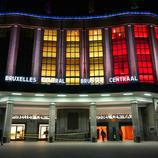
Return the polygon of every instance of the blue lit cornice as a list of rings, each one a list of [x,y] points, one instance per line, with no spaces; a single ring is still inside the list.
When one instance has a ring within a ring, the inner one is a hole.
[[[141,11],[139,12],[132,12],[128,11],[130,12],[125,12],[113,14],[106,15],[90,16],[51,16],[39,15],[26,13],[16,12],[0,12],[0,16],[23,16],[42,19],[58,20],[83,20],[98,19],[104,19],[113,17],[122,16],[134,15],[138,15],[151,16],[158,17],[158,14],[153,13],[149,12],[144,12],[146,11],[142,12]]]

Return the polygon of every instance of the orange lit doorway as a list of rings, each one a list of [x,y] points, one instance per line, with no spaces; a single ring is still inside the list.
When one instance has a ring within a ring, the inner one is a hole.
[[[103,130],[106,134],[105,141],[107,141],[107,134],[108,136],[107,131],[107,126],[97,126],[97,140],[98,142],[102,142],[102,138],[101,134],[102,128]]]
[[[132,140],[133,140],[133,127],[129,125],[130,126],[121,126],[122,134],[123,138],[122,136],[123,141]]]

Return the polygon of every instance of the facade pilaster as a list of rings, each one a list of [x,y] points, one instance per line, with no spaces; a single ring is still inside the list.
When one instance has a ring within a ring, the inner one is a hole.
[[[137,65],[136,54],[135,46],[134,41],[134,36],[133,29],[131,24],[130,24],[126,27],[127,29],[127,38],[129,57],[129,61],[130,65],[129,63],[130,75],[132,76],[136,76],[138,77]]]
[[[81,40],[80,44],[81,42],[80,47],[81,52],[80,59],[80,68],[81,74],[80,72],[81,76],[81,79],[83,79],[87,78],[88,74],[87,76],[88,71],[87,64],[87,58],[86,49],[87,51],[86,47],[87,49],[86,44],[86,30],[84,29],[85,30],[81,30],[81,37],[80,35],[81,39]]]
[[[105,84],[108,84],[109,82],[109,78],[112,77],[112,68],[113,66],[112,62],[111,58],[112,60],[112,55],[110,45],[110,37],[109,28],[105,28],[104,33],[103,40],[104,38],[103,43],[104,43],[103,45],[105,49],[103,49],[104,51],[104,72],[105,80]]]
[[[35,31],[34,36],[34,42],[33,53],[32,68],[32,77],[35,77],[37,81],[38,84],[40,82],[40,78],[41,62],[41,54],[42,46],[43,30],[41,28],[37,28]]]
[[[154,60],[153,64],[154,63],[155,74],[157,82],[158,82],[158,46],[157,41],[155,35],[154,27],[151,25],[150,28],[150,37],[153,54]]]
[[[19,44],[20,28],[18,25],[14,25],[11,29],[11,33],[10,37],[9,48],[8,54],[7,65],[6,75],[12,76],[15,75],[16,70],[16,66],[18,51]]]

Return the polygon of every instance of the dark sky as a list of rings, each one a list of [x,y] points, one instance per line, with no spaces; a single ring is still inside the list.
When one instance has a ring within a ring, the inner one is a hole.
[[[14,11],[32,13],[39,14],[52,15],[67,16],[71,16],[76,15],[74,16],[85,15],[100,15],[114,13],[126,11],[139,11],[137,10],[145,11],[149,11],[158,12],[158,0],[92,0],[90,4],[89,0],[39,0],[0,0],[0,7],[1,11]]]

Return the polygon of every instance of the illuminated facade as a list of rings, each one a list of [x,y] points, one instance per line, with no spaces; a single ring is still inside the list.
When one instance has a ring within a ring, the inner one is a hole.
[[[137,142],[140,140],[158,140],[158,74],[158,15],[146,13],[133,12],[115,15],[91,17],[48,17],[25,14],[11,13],[0,14],[0,40],[2,48],[0,52],[0,71],[1,75],[0,82],[0,124],[7,142],[11,140],[30,140],[33,133],[35,140],[48,138],[48,141],[73,139],[82,140],[90,140],[95,141],[100,139],[100,129],[102,128],[107,132],[108,140],[119,140],[118,132],[120,128],[124,131],[124,140],[133,140]],[[44,134],[48,130],[49,134]]]

